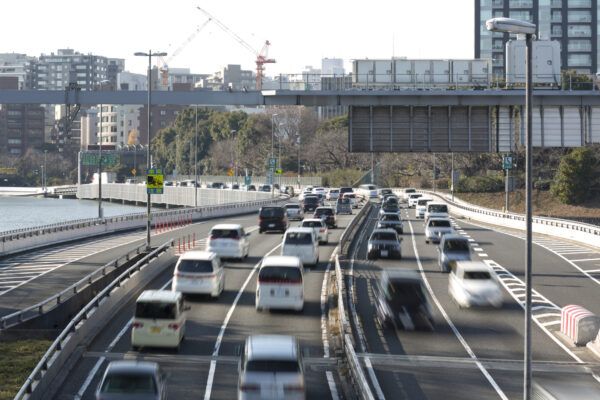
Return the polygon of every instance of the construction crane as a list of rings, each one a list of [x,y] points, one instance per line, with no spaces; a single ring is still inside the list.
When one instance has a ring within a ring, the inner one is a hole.
[[[168,86],[168,74],[169,70],[168,65],[177,55],[181,53],[188,44],[193,41],[198,34],[211,22],[211,17],[200,26],[197,27],[197,28],[182,44],[170,54],[166,60],[159,56],[159,62],[161,66],[159,68],[161,74],[162,86]]]
[[[277,61],[274,59],[268,59],[268,48],[270,43],[267,39],[260,52],[256,50],[243,39],[224,24],[210,14],[205,10],[199,7],[196,7],[201,11],[223,30],[229,34],[243,46],[251,52],[256,56],[257,86],[257,90],[260,91],[262,86],[262,76],[264,69],[264,64],[270,63],[274,63]]]

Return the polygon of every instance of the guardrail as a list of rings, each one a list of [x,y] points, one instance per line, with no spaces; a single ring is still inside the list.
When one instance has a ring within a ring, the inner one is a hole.
[[[121,288],[137,273],[137,279],[142,270],[150,261],[166,251],[174,244],[171,239],[159,247],[122,273],[96,296],[74,317],[51,345],[40,361],[25,382],[15,397],[15,400],[25,399],[42,398],[46,391],[51,388],[53,381],[75,349],[87,334],[84,322],[93,317],[99,318],[99,310],[101,306],[105,306],[111,297],[119,297],[112,292],[117,288]]]
[[[146,245],[145,243],[121,256],[109,262],[102,267],[94,271],[62,291],[46,299],[39,303],[0,318],[0,329],[6,329],[42,315],[46,311],[51,309],[78,294],[80,290],[96,281],[98,279],[105,276],[107,272],[110,268],[114,269],[118,268],[122,261],[129,261],[132,255],[137,254],[139,255],[142,249],[145,249]]]

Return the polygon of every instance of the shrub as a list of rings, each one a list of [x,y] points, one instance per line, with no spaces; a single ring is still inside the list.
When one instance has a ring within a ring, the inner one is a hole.
[[[549,190],[552,182],[551,180],[539,180],[534,182],[533,187],[538,190],[545,190],[543,191]]]
[[[578,204],[587,200],[591,192],[589,189],[595,184],[596,164],[597,161],[593,149],[586,147],[574,149],[570,154],[563,156],[551,187],[551,194],[560,201],[567,204]]]
[[[479,193],[494,192],[504,191],[504,183],[502,177],[484,176],[474,176],[461,179],[456,186],[455,190],[458,192],[475,192]]]

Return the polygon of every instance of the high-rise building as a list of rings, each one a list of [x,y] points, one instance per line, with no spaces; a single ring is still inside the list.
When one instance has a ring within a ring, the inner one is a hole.
[[[343,76],[345,73],[343,59],[333,58],[331,59],[327,58],[323,58],[322,60],[321,73],[325,76]]]
[[[561,43],[561,61],[562,69],[575,70],[579,73],[588,74],[594,74],[599,71],[600,59],[599,47],[600,41],[598,0],[475,0],[475,58],[492,58],[493,76],[500,77],[505,74],[505,43],[516,36],[503,33],[491,32],[486,29],[486,20],[497,17],[507,17],[526,21],[536,24],[538,32],[537,37],[544,40],[555,40]]]
[[[16,77],[18,80],[17,90],[26,90],[32,88],[33,74],[33,69],[36,62],[35,57],[31,57],[24,54],[12,53],[4,53],[0,55],[0,77]]]
[[[0,153],[21,154],[25,154],[28,150],[41,151],[44,140],[44,108],[38,105],[30,104],[0,104]]]

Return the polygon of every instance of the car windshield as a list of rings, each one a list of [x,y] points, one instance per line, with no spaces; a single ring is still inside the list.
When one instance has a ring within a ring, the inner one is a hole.
[[[487,271],[465,271],[464,275],[464,279],[467,280],[487,280],[491,279],[491,274]]]
[[[210,235],[211,239],[226,238],[235,239],[239,239],[239,233],[237,229],[215,229],[211,230]]]
[[[446,220],[430,220],[429,222],[429,226],[432,227],[450,227],[450,221]]]
[[[469,251],[469,245],[467,241],[465,240],[446,240],[444,244],[444,250],[449,251]]]
[[[122,393],[141,394],[156,394],[157,390],[156,383],[152,375],[118,373],[120,374],[111,374],[106,377],[101,389],[101,393],[112,394],[110,393],[118,394]]]
[[[144,302],[136,302],[135,318],[154,319],[176,319],[176,303]]]
[[[298,283],[302,282],[302,275],[299,269],[300,268],[292,267],[267,266],[262,268],[259,273],[259,278],[258,278],[260,282],[291,282]]]
[[[388,194],[392,193],[392,190],[390,189],[382,189],[381,192],[381,194]]]
[[[423,200],[418,200],[417,204],[420,206],[426,205],[426,204],[432,200],[429,199],[421,199]]]
[[[246,372],[267,372],[271,373],[284,372],[299,372],[300,370],[299,364],[297,361],[287,360],[253,360],[247,362],[246,367]]]
[[[411,199],[415,199],[423,196],[421,195],[423,194],[412,194],[408,197]]]
[[[317,227],[323,227],[323,222],[319,220],[317,221],[306,221],[306,220],[302,222],[302,227],[308,227],[312,228]]]
[[[265,208],[261,209],[260,213],[260,217],[266,218],[283,217],[283,209],[278,207],[268,207],[270,208]]]
[[[340,188],[340,193],[346,193],[351,192],[354,190],[350,187],[342,187],[344,188]]]
[[[384,209],[391,210],[397,210],[398,208],[398,204],[394,203],[386,203],[383,207]]]
[[[400,219],[398,215],[396,214],[386,214],[381,217],[381,221],[399,221]]]
[[[426,302],[426,296],[422,286],[419,282],[396,281],[390,281],[387,287],[386,296],[394,308],[397,308],[403,306],[416,306]]]
[[[313,243],[311,234],[307,232],[287,232],[285,240],[285,244],[311,244]]]
[[[397,239],[396,235],[394,233],[390,232],[376,232],[371,236],[371,240],[380,241],[396,241]]]
[[[439,204],[441,205],[429,205],[429,212],[436,213],[447,213],[448,211],[447,206],[443,204]]]
[[[208,260],[193,260],[190,259],[186,260],[181,260],[178,265],[178,272],[197,273],[213,273],[213,268],[212,261]]]
[[[338,190],[333,190],[333,189],[328,192],[331,194],[336,194],[340,191]]]

